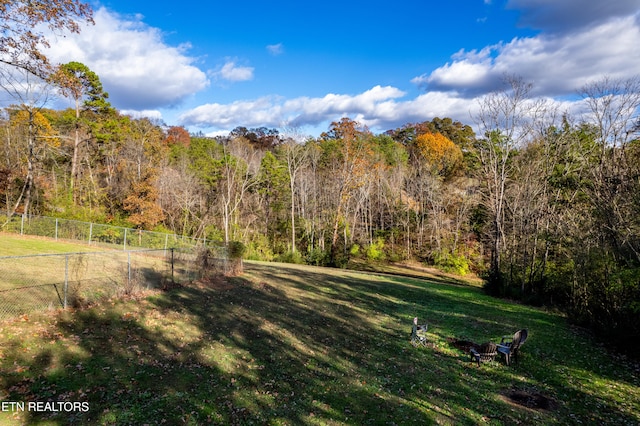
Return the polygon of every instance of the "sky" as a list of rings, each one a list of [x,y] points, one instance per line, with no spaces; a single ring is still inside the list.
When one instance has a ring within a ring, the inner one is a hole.
[[[53,37],[46,53],[53,63],[82,62],[99,76],[113,106],[125,113],[160,120],[168,125],[183,126],[192,132],[213,135],[226,133],[238,126],[276,128],[282,132],[316,136],[327,130],[330,122],[349,116],[377,134],[410,123],[449,117],[469,125],[483,95],[500,89],[506,75],[518,76],[533,85],[533,96],[547,98],[568,111],[577,107],[579,88],[604,76],[624,79],[640,74],[640,0],[478,0],[308,1],[243,1],[91,0],[96,25],[82,27],[80,34]]]

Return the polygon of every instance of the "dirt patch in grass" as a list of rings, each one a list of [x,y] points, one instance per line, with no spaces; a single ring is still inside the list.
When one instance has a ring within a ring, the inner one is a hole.
[[[550,411],[555,409],[557,405],[556,401],[549,397],[534,391],[518,390],[508,390],[501,395],[503,400],[509,404],[534,410],[546,410]]]

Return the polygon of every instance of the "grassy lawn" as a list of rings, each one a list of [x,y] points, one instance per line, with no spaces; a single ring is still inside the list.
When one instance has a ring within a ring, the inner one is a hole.
[[[64,281],[65,257],[56,255],[67,253],[86,253],[97,252],[96,248],[88,245],[27,236],[0,234],[0,291],[9,289],[53,283],[59,283]],[[88,256],[72,256],[72,267],[79,259],[85,262]],[[74,272],[78,273],[78,267],[74,267]],[[2,257],[12,257],[7,259]],[[69,279],[74,279],[70,275]]]
[[[58,241],[52,242],[52,239],[29,236],[22,236],[18,234],[6,233],[0,233],[0,257],[7,256],[20,256],[42,254],[76,253],[83,252],[105,251],[105,248],[86,244],[62,241]]]
[[[165,292],[157,292],[145,299],[110,302],[87,310],[63,312],[53,317],[26,316],[0,325],[0,402],[85,402],[88,409],[69,412],[0,411],[0,424],[97,424],[374,425],[459,424],[589,424],[636,425],[640,423],[640,369],[630,361],[608,353],[584,332],[569,327],[561,315],[489,298],[476,287],[429,280],[375,275],[292,265],[248,263],[243,277],[211,280]],[[478,367],[470,362],[468,354],[453,344],[455,339],[481,343],[513,332],[524,327],[530,331],[518,365],[507,366],[499,360]],[[414,348],[408,341],[413,316],[429,322],[428,347]]]
[[[85,306],[101,300],[149,288],[160,288],[164,279],[171,277],[171,263],[166,261],[170,257],[162,250],[129,252],[91,245],[27,236],[0,234],[0,321],[24,314],[60,308],[66,299],[69,306]],[[174,259],[174,278],[181,282],[187,281],[191,272],[181,255],[175,254]]]

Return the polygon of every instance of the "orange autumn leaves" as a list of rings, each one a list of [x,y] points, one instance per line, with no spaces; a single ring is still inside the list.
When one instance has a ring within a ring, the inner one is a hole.
[[[422,159],[433,168],[434,172],[444,176],[450,176],[455,170],[461,166],[463,159],[463,155],[461,149],[447,137],[440,133],[433,133],[427,132],[417,136],[415,140],[415,148]]]

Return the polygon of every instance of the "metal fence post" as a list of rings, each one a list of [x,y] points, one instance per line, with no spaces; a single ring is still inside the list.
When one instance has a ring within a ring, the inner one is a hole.
[[[20,234],[23,235],[24,235],[24,220],[25,216],[24,213],[21,217],[21,229]]]
[[[92,237],[93,226],[93,222],[91,222],[90,225],[89,233],[88,244],[91,245]]]
[[[127,228],[124,228],[124,244],[123,249],[126,250],[127,244]]]
[[[67,309],[68,303],[68,279],[69,259],[69,255],[65,255],[65,262],[64,283],[64,309]]]
[[[171,281],[173,284],[174,280],[174,248],[171,248]]]
[[[58,218],[56,218],[55,223],[55,240],[58,240]]]

